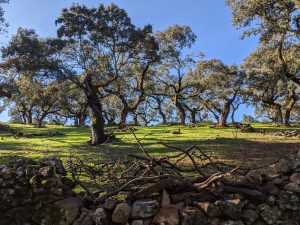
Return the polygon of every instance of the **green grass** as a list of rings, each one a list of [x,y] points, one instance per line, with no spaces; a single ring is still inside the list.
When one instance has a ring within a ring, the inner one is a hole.
[[[156,142],[161,141],[184,148],[193,145],[198,145],[204,150],[210,152],[221,159],[227,162],[239,164],[262,165],[277,159],[279,156],[291,151],[297,151],[300,146],[300,138],[288,138],[269,135],[265,135],[258,133],[242,133],[237,129],[228,128],[224,129],[210,128],[209,126],[192,128],[185,126],[154,126],[152,127],[135,127],[135,132],[138,138],[142,138],[142,142],[145,148],[154,156],[160,156],[177,153],[174,149],[164,147]],[[121,158],[125,158],[130,154],[140,154],[140,151],[131,133],[127,132],[115,132],[116,138],[113,142],[103,146],[90,147],[86,143],[90,138],[91,133],[89,128],[79,128],[63,126],[47,126],[47,128],[36,128],[27,125],[11,124],[11,128],[22,132],[27,135],[28,134],[46,133],[51,131],[63,133],[63,135],[54,137],[13,138],[8,131],[0,131],[0,164],[16,157],[28,157],[35,160],[43,156],[56,155],[66,161],[70,154],[78,154],[85,158],[100,158],[104,159],[112,157]],[[260,124],[253,124],[254,128],[266,129],[268,133],[286,129],[287,128]],[[181,134],[173,134],[168,131],[178,130],[179,127],[181,130]],[[291,130],[300,129],[300,127],[292,127]]]

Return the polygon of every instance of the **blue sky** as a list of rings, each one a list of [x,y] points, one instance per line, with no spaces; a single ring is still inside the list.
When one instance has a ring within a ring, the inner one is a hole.
[[[15,34],[18,27],[30,28],[35,29],[40,36],[56,36],[56,27],[54,21],[60,14],[62,8],[67,7],[74,3],[84,4],[88,6],[97,6],[100,2],[106,5],[111,3],[115,3],[120,7],[125,9],[135,25],[140,26],[148,24],[152,24],[155,31],[164,29],[171,25],[177,24],[190,26],[197,36],[197,41],[192,51],[195,55],[200,52],[204,52],[207,58],[218,58],[229,64],[240,64],[246,56],[256,48],[257,44],[257,39],[248,37],[245,41],[240,39],[241,31],[236,30],[231,24],[231,17],[230,10],[226,5],[224,0],[127,0],[101,0],[83,0],[79,1],[63,0],[10,0],[10,3],[4,7],[6,12],[5,17],[9,24],[8,33],[1,36],[1,43],[7,43],[11,35]],[[244,113],[251,113],[252,110],[241,107],[236,116],[239,121]],[[6,111],[0,115],[0,121],[7,121],[8,117]]]

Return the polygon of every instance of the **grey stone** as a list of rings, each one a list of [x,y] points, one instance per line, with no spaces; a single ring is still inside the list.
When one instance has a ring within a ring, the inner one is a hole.
[[[154,216],[157,212],[159,208],[159,203],[155,200],[138,200],[134,202],[132,206],[131,217],[134,219],[141,219],[148,218]]]
[[[272,225],[276,222],[276,220],[280,217],[282,212],[276,207],[271,207],[268,205],[264,203],[262,205],[261,203],[258,207],[260,211],[260,215],[261,217],[267,224]]]

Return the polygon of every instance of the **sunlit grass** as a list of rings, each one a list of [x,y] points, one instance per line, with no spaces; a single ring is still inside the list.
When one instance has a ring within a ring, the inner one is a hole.
[[[156,142],[166,142],[170,144],[184,148],[192,145],[196,145],[226,161],[234,163],[245,163],[260,164],[272,160],[279,155],[289,151],[296,151],[300,146],[300,142],[299,138],[287,138],[257,133],[241,133],[238,129],[228,128],[224,129],[210,128],[210,126],[191,128],[187,126],[168,126],[141,127],[134,127],[137,138],[141,138],[144,146],[154,157],[175,153],[174,149],[164,147]],[[0,163],[4,162],[15,157],[28,157],[33,159],[37,159],[44,156],[55,155],[66,161],[70,154],[77,154],[84,158],[100,158],[104,159],[112,157],[121,158],[125,158],[130,154],[141,154],[135,140],[130,132],[115,132],[116,138],[112,143],[102,146],[97,146],[93,147],[86,144],[91,135],[90,128],[81,128],[62,126],[47,126],[47,128],[37,128],[28,125],[10,124],[11,128],[23,132],[25,135],[32,134],[52,132],[59,132],[64,135],[52,137],[14,138],[8,131],[0,132]],[[267,132],[274,132],[285,128],[274,125],[257,124],[253,124],[253,126],[260,129],[267,129]],[[169,131],[177,130],[180,128],[182,134],[173,134]],[[288,128],[291,129],[300,129],[299,127]]]

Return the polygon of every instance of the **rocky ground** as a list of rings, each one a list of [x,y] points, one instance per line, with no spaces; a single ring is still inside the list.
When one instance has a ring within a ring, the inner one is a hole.
[[[300,223],[300,154],[287,155],[274,165],[274,174],[261,174],[256,171],[249,171],[242,181],[236,182],[225,179],[218,180],[200,193],[192,192],[187,189],[185,192],[177,193],[168,188],[148,196],[136,197],[130,197],[121,202],[110,198],[104,202],[92,201],[86,193],[75,194],[72,190],[76,185],[66,177],[66,172],[60,160],[54,157],[42,158],[37,165],[25,159],[21,159],[9,165],[0,165],[0,225],[93,225],[108,224],[131,225],[149,225],[153,224],[162,225],[200,225],[204,224],[217,225],[249,225],[253,224],[258,225],[269,224],[296,225]]]

